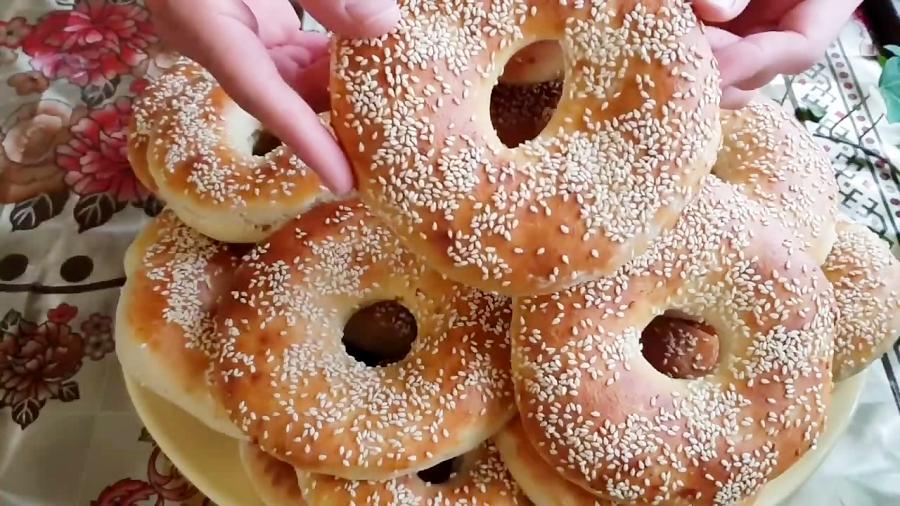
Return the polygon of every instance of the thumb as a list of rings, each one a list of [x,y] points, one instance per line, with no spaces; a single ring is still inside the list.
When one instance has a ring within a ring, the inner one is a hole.
[[[363,38],[380,36],[392,29],[400,19],[400,10],[395,0],[300,0],[300,5],[327,29],[346,37],[358,37]]]
[[[698,17],[702,20],[709,23],[721,23],[729,21],[735,18],[745,10],[750,0],[694,0],[693,5],[694,10]]]

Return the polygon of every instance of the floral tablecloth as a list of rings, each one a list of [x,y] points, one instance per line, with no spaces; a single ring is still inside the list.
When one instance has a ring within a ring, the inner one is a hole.
[[[125,137],[133,96],[174,59],[160,44],[141,1],[131,0],[0,0],[0,505],[200,504],[209,502],[174,469],[143,428],[127,397],[114,351],[112,319],[123,276],[122,255],[139,227],[162,206],[134,177],[125,157]],[[817,66],[800,77],[775,81],[766,92],[791,108],[819,121],[806,123],[832,155],[845,211],[883,236],[900,253],[900,126],[887,126],[876,87],[880,69],[868,34],[861,20],[853,20]],[[900,347],[896,347],[868,372],[866,389],[850,430],[814,477],[792,500],[793,504],[852,505],[900,504]]]

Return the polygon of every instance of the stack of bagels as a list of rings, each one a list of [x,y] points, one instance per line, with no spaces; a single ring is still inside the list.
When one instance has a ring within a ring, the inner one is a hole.
[[[390,34],[372,40],[334,40],[330,108],[321,118],[344,148],[357,177],[357,193],[332,196],[302,161],[231,100],[206,70],[184,60],[153,82],[135,106],[128,153],[137,175],[168,207],[138,235],[125,260],[128,277],[117,312],[117,351],[126,374],[222,433],[242,441],[242,463],[266,505],[425,504],[652,504],[709,505],[750,504],[759,490],[813,448],[824,428],[833,385],[859,372],[886,350],[900,331],[900,264],[874,233],[839,216],[836,186],[828,159],[802,126],[777,105],[761,99],[738,111],[720,111],[718,75],[712,54],[687,1],[401,0],[402,21]]]

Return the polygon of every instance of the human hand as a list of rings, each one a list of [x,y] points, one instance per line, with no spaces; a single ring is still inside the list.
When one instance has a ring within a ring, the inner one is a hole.
[[[806,70],[818,61],[862,0],[695,0],[693,5],[698,17],[707,22],[707,35],[719,64],[723,88],[722,106],[728,108],[741,108],[755,95],[755,91],[769,82],[778,74],[796,74]]]
[[[315,111],[327,109],[329,99],[327,91],[329,74],[328,39],[326,35],[301,31],[301,22],[288,0],[146,0],[159,34],[168,45],[207,68],[216,78],[228,94],[246,111],[260,120],[267,129],[295,151],[300,158],[319,174],[325,184],[339,195],[353,188],[353,175],[345,155],[330,133],[319,122]],[[395,0],[299,0],[303,7],[329,30],[351,37],[371,37],[387,32],[400,18]]]

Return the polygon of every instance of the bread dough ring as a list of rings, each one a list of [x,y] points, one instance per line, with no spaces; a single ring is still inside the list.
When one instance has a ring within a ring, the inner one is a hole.
[[[823,266],[824,274],[834,286],[837,303],[837,314],[833,373],[835,381],[841,381],[861,372],[864,368],[887,352],[900,336],[900,262],[876,234],[864,226],[842,219],[837,226],[837,240]]]
[[[606,498],[620,502],[686,501],[694,505],[731,504],[752,495],[765,483],[779,475],[814,445],[823,424],[831,389],[830,373],[834,327],[835,297],[816,260],[793,245],[792,236],[768,211],[713,176],[682,216],[675,228],[616,274],[546,296],[521,298],[514,307],[512,361],[518,404],[528,436],[541,456],[570,480]],[[654,317],[668,310],[679,310],[714,327],[721,341],[719,365],[712,374],[694,380],[676,380],[659,373],[641,356],[639,344],[641,331]]]
[[[361,198],[412,251],[422,256],[433,268],[464,284],[513,296],[550,292],[616,270],[672,225],[713,164],[720,141],[718,77],[710,48],[687,1],[665,0],[656,3],[618,2],[599,4],[537,0],[415,2],[400,0],[402,20],[388,35],[372,40],[338,39],[333,53],[332,124],[356,172]],[[502,145],[489,121],[489,97],[506,61],[518,50],[538,40],[559,40],[566,57],[566,83],[555,114],[540,136],[513,149]]]
[[[181,222],[171,210],[165,210],[144,228],[127,251],[125,258],[126,283],[122,290],[118,304],[115,329],[116,353],[124,372],[152,391],[176,405],[217,431],[233,437],[244,437],[231,421],[210,387],[210,361],[218,352],[211,311],[220,297],[226,293],[230,278],[241,257],[235,248],[207,238]]]
[[[193,61],[182,60],[153,81],[134,105],[133,127],[129,137],[130,158],[140,180],[151,179],[145,182],[183,221],[206,235],[221,241],[233,243],[250,243],[259,241],[275,228],[328,196],[317,175],[283,144],[263,155],[253,155],[255,139],[264,133],[262,125],[231,100],[208,72]],[[141,151],[146,151],[146,169],[142,165]]]
[[[502,427],[515,413],[509,367],[508,329],[510,314],[509,300],[448,281],[411,254],[356,200],[319,205],[280,229],[248,254],[236,273],[231,293],[217,312],[217,328],[224,342],[221,360],[216,365],[219,386],[234,421],[267,452],[305,472],[333,475],[352,480],[382,480],[419,471],[472,449]],[[415,316],[418,335],[406,357],[385,367],[368,367],[347,354],[341,341],[344,325],[356,310],[382,300],[397,300]]]

